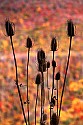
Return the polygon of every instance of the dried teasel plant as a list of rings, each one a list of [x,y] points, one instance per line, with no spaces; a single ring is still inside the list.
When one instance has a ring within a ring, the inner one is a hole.
[[[15,24],[8,19],[5,21],[5,27],[6,35],[10,37],[10,41],[11,43],[12,49],[14,60],[16,72],[16,79],[15,80],[18,92],[20,100],[21,105],[24,118],[24,120],[26,124],[27,125],[27,122],[24,109],[22,98],[19,86],[18,81],[18,77],[17,64],[15,53],[13,43],[12,37],[15,33]]]
[[[54,76],[55,72],[56,62],[54,58],[55,58],[54,52],[57,51],[57,41],[55,36],[53,39],[52,37],[51,44],[51,50],[53,53],[53,57],[52,62],[53,72],[52,83],[52,87],[51,100],[52,101],[53,97],[54,85]],[[51,113],[53,108],[52,108],[51,104],[53,103],[51,102],[50,103],[50,123],[51,121],[51,114],[53,113]]]
[[[36,82],[37,88],[36,97],[35,110],[35,125],[36,125],[36,112],[37,104],[38,96],[39,86],[41,83],[42,82],[41,75],[39,72],[36,77],[35,84]]]
[[[67,73],[69,64],[70,56],[71,47],[72,41],[72,37],[74,37],[75,36],[74,31],[74,25],[71,19],[67,21],[67,34],[70,39],[69,49],[68,58],[67,62],[65,75],[64,80],[63,86],[62,90],[60,103],[59,116],[60,118],[60,114],[62,105],[62,101],[64,93],[65,86],[66,82]]]
[[[37,58],[39,67],[38,69],[41,73],[42,78],[41,91],[41,114],[40,123],[44,122],[43,121],[44,107],[45,98],[45,94],[44,81],[44,76],[43,72],[47,71],[46,70],[46,59],[44,50],[40,49],[37,54]]]
[[[74,25],[72,21],[73,20],[68,20],[67,25],[67,32],[68,36],[70,39],[69,50],[67,63],[63,86],[61,96],[60,105],[59,107],[58,98],[59,90],[58,86],[58,82],[60,79],[60,72],[57,72],[55,77],[55,72],[56,64],[54,52],[57,51],[57,45],[56,37],[53,37],[51,43],[51,51],[53,52],[52,65],[53,70],[52,85],[52,93],[50,94],[48,90],[48,100],[50,107],[50,125],[59,125],[60,117],[60,115],[62,104],[64,92],[64,90],[66,82],[67,73],[69,64],[70,54],[71,49],[72,37],[74,37]],[[45,114],[44,109],[45,98],[45,94],[44,77],[44,72],[46,72],[47,70],[47,87],[49,90],[48,78],[48,70],[50,67],[50,61],[46,62],[46,57],[45,53],[43,49],[39,49],[37,53],[38,68],[38,72],[41,72],[37,74],[35,82],[37,86],[37,93],[35,107],[35,125],[36,125],[36,113],[37,103],[38,97],[39,85],[41,85],[41,110],[40,125],[44,125],[48,124],[46,122],[48,118],[47,119],[47,114]],[[29,91],[28,82],[29,81],[28,74],[29,58],[30,49],[32,48],[32,41],[30,37],[28,37],[26,42],[27,54],[27,84],[24,86],[27,86],[27,101],[24,103],[27,104],[27,112],[28,118],[26,119],[23,103],[21,95],[20,88],[18,87],[22,87],[22,84],[19,85],[18,82],[18,76],[17,63],[14,50],[13,42],[12,38],[15,33],[15,24],[8,19],[5,22],[5,29],[6,35],[10,37],[10,40],[12,48],[14,60],[16,72],[16,80],[15,80],[18,91],[19,96],[21,105],[24,118],[25,124],[27,125],[29,124],[30,125],[30,120],[29,112],[30,114],[29,107],[29,102],[30,104],[28,93],[29,95]],[[57,91],[57,95],[53,95],[53,93],[54,89]],[[54,110],[55,105],[57,111],[55,113],[51,111]],[[54,80],[56,80],[56,88],[54,88],[54,83]],[[49,99],[49,94],[51,95],[51,99]],[[59,112],[58,110],[59,108]],[[27,122],[28,120],[28,123]]]
[[[28,82],[29,84],[29,80],[28,76],[29,78],[28,73],[29,75],[28,71],[29,61],[30,55],[29,57],[30,49],[31,47],[32,49],[32,41],[30,37],[28,37],[26,42],[27,54],[27,75],[26,73],[27,77],[27,102],[26,100],[27,104],[27,112],[28,120],[28,124],[30,125],[30,121],[29,118],[30,120],[29,116],[30,112],[29,106],[30,102],[29,97],[29,87]]]
[[[48,77],[48,70],[50,67],[50,62],[48,60],[47,65],[47,83],[48,95],[48,102],[50,102],[49,97],[49,91],[50,87],[49,89]]]

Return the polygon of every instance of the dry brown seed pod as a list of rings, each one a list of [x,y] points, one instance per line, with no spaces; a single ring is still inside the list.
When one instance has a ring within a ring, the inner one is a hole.
[[[32,46],[32,41],[29,37],[27,38],[26,47],[30,49]]]
[[[67,21],[67,30],[68,34],[67,32],[68,36],[72,37],[73,35],[74,37],[74,25],[71,19]]]
[[[9,19],[8,18],[5,22],[5,28],[7,36],[13,36],[15,32],[15,25],[12,21],[11,23]]]
[[[41,48],[39,51],[38,49],[37,57],[38,63],[46,62],[45,61],[45,53]]]
[[[52,37],[51,46],[51,51],[57,51],[57,42],[55,36],[53,39]]]
[[[41,75],[38,73],[36,77],[35,83],[38,85],[41,83]]]
[[[56,80],[60,80],[60,72],[58,72],[55,77]]]

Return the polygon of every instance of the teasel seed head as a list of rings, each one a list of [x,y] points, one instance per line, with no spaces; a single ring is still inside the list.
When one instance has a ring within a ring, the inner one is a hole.
[[[27,38],[26,47],[30,49],[31,47],[32,49],[32,42],[31,38],[27,37],[29,38]]]
[[[40,63],[45,62],[45,52],[41,49],[40,49],[37,54],[37,59],[39,64]]]
[[[8,19],[5,21],[5,28],[7,36],[13,36],[15,33],[15,24]]]
[[[51,51],[57,51],[57,42],[55,36],[53,39],[52,37],[51,46]]]
[[[58,72],[55,77],[56,80],[60,80],[60,72]]]
[[[56,63],[53,59],[52,64],[52,65],[55,69],[56,66]]]
[[[37,54],[38,66],[38,70],[41,72],[45,72],[46,70],[46,66],[45,53],[42,49],[40,49]]]
[[[41,74],[39,72],[36,77],[35,83],[38,85],[41,84]]]
[[[71,19],[69,20],[68,20],[67,24],[67,28],[68,36],[70,37],[74,36],[74,25]]]
[[[47,64],[47,68],[50,68],[50,62],[48,60]]]

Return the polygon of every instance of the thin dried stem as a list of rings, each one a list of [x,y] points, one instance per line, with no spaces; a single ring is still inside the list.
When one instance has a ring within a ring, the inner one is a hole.
[[[28,72],[29,60],[29,55],[30,49],[28,47],[27,57],[27,111],[28,123],[30,125],[29,116],[29,102],[30,104],[29,99],[29,94],[28,96],[29,92],[28,91],[29,91],[28,78]]]
[[[62,91],[61,96],[60,106],[59,113],[59,118],[60,116],[61,109],[62,105],[62,102],[64,91],[66,80],[68,68],[69,64],[70,55],[71,47],[72,37],[71,35],[70,40],[69,51],[67,64],[66,69],[64,80]]]
[[[57,81],[56,87],[57,91],[57,117],[58,115],[58,79]]]
[[[42,80],[41,89],[41,123],[43,120],[44,108],[45,95],[43,94],[45,94],[44,85],[44,76],[43,72],[41,72],[42,76]]]
[[[48,95],[48,102],[49,100],[49,91],[48,80],[48,67],[47,69],[47,83]]]
[[[52,96],[53,98],[53,94],[54,84],[54,77],[55,67],[53,65],[53,78],[52,89]],[[53,52],[53,62],[54,60],[54,50]]]
[[[36,125],[36,113],[37,103],[38,97],[39,85],[37,85],[37,94],[36,99],[35,110],[35,125]]]
[[[22,99],[21,94],[18,83],[18,78],[17,65],[16,59],[15,55],[14,48],[12,40],[12,36],[10,36],[10,39],[12,48],[14,60],[16,72],[16,84],[18,91],[19,96],[21,105],[24,118],[24,120],[26,124],[27,125],[27,122],[24,109]]]

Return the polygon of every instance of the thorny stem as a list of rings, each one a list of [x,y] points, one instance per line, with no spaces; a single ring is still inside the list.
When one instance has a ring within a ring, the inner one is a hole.
[[[38,97],[39,85],[37,85],[37,94],[36,99],[35,110],[35,125],[36,125],[36,113],[37,103]]]
[[[27,125],[27,122],[24,109],[22,99],[21,94],[18,83],[18,78],[17,65],[16,59],[15,55],[14,48],[12,40],[12,36],[10,36],[10,39],[12,48],[14,60],[16,72],[16,84],[18,91],[19,96],[21,105],[24,118],[24,120],[26,124]]]
[[[28,92],[29,94],[28,90],[29,91],[28,78],[28,72],[29,60],[29,55],[30,49],[28,47],[27,58],[27,110],[28,120],[28,124],[30,125],[29,116],[29,105],[30,101],[29,103],[29,97]]]
[[[62,103],[62,102],[64,91],[66,80],[67,72],[69,64],[70,55],[71,45],[72,40],[72,36],[71,35],[70,40],[69,51],[67,64],[66,69],[64,80],[62,92],[61,97],[60,105],[59,114],[59,118],[60,116],[61,109]]]

